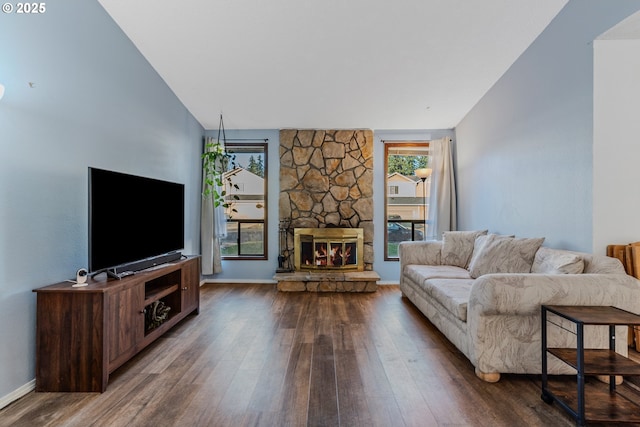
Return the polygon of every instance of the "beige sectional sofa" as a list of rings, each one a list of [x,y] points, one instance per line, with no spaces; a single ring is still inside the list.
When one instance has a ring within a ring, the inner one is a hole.
[[[620,261],[609,257],[542,247],[543,239],[524,239],[492,234],[482,231],[445,232],[442,241],[404,242],[399,245],[400,270],[400,288],[404,297],[408,298],[473,364],[476,374],[485,381],[498,381],[501,373],[541,374],[541,304],[566,305],[609,305],[640,314],[640,281],[626,274]],[[551,347],[575,346],[575,335],[562,328],[575,329],[573,324],[557,318],[552,320],[562,326],[548,328],[548,340]],[[585,331],[585,348],[608,348],[608,326],[586,326]],[[616,327],[616,352],[628,355],[626,327]],[[560,361],[549,355],[549,374],[570,374],[576,372]]]

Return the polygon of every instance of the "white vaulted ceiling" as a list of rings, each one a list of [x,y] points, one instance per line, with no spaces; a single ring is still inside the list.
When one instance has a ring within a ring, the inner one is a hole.
[[[568,1],[566,0],[154,0],[98,0],[205,129],[217,129],[221,112],[227,129],[327,128],[429,129],[454,127],[536,38]]]

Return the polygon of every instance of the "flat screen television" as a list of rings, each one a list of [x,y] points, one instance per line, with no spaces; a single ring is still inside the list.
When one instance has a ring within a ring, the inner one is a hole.
[[[127,273],[150,267],[159,263],[181,258],[179,251],[184,248],[184,184],[177,183],[89,167],[89,270],[93,275],[103,272],[119,277]]]

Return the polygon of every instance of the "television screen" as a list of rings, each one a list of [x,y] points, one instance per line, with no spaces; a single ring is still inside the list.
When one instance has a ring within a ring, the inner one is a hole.
[[[184,246],[184,185],[176,183],[89,167],[89,270],[94,273],[100,271],[181,250]]]

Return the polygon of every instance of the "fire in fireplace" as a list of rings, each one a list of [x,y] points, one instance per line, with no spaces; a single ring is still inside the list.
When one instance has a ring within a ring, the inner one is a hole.
[[[363,254],[363,228],[294,228],[294,261],[296,270],[321,270],[325,269],[340,270],[364,271]]]

